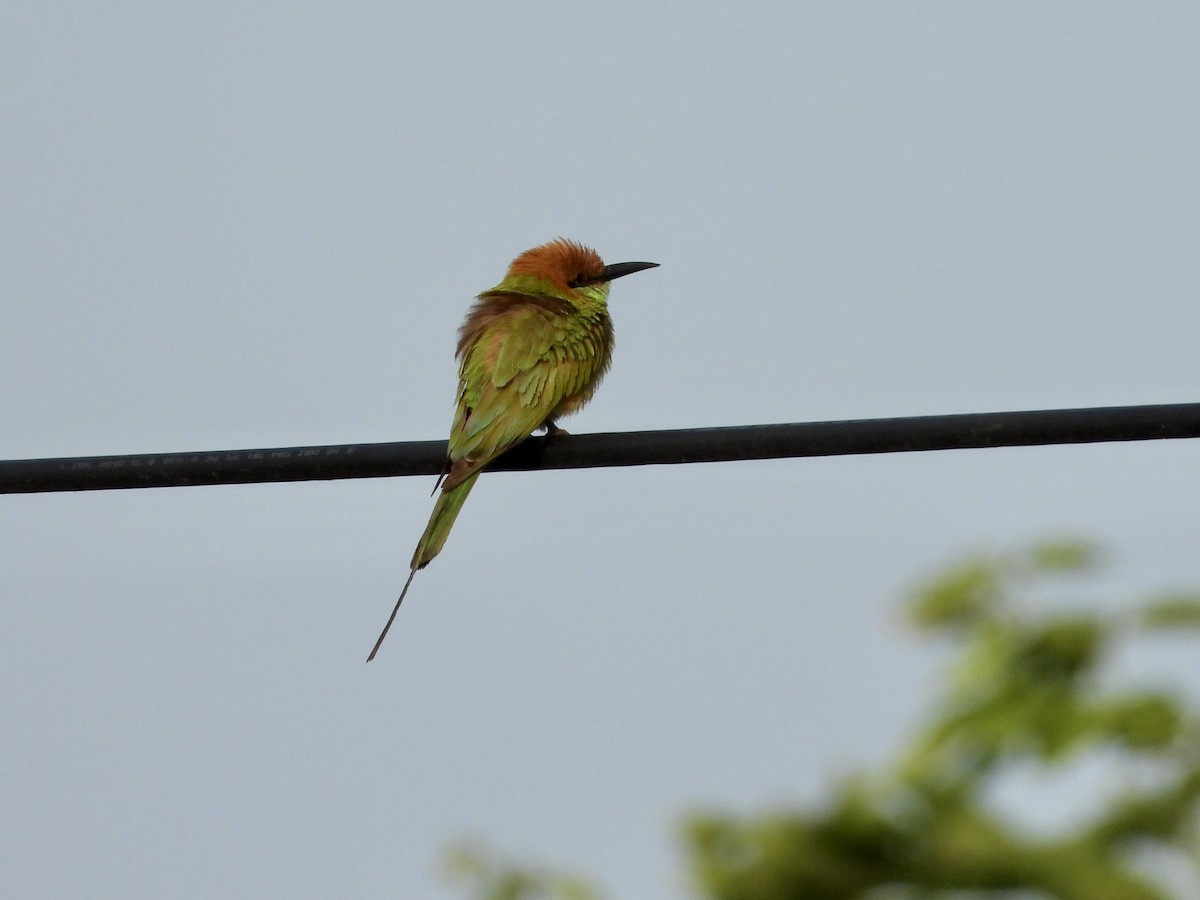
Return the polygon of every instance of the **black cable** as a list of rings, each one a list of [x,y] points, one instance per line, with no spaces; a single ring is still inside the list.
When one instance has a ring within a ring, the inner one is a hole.
[[[647,465],[1035,445],[1187,438],[1200,437],[1200,403],[970,414],[619,433],[532,437],[490,465],[492,471]],[[446,442],[428,441],[242,450],[0,461],[0,494],[315,480],[439,474],[445,460]]]

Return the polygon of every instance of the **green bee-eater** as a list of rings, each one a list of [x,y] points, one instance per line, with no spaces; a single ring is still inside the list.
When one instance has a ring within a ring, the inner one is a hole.
[[[478,296],[458,333],[459,380],[456,410],[450,434],[446,467],[439,481],[442,490],[410,563],[410,572],[394,608],[367,660],[374,659],[418,570],[426,566],[441,550],[457,516],[482,469],[491,461],[543,426],[549,435],[560,432],[555,421],[581,408],[592,396],[611,361],[613,330],[606,303],[611,280],[659,265],[645,261],[605,265],[596,251],[572,241],[559,239],[524,252],[513,261],[502,283]]]

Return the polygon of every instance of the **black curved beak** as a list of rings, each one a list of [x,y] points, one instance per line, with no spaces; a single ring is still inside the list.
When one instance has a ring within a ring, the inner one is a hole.
[[[595,279],[596,283],[608,281],[651,268],[657,267],[659,263],[647,262],[623,262],[605,266],[600,277]]]

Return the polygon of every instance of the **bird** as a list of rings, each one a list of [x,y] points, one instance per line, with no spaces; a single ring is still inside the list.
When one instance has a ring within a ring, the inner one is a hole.
[[[582,408],[592,397],[610,364],[615,339],[606,301],[612,280],[660,265],[652,262],[627,262],[606,265],[595,250],[572,240],[559,238],[523,252],[512,261],[502,282],[478,295],[459,330],[456,353],[459,365],[456,405],[448,443],[448,457],[433,491],[440,494],[410,562],[410,572],[394,607],[367,660],[374,660],[418,571],[428,565],[442,549],[455,520],[484,466],[543,427],[548,436],[565,434],[556,421]]]

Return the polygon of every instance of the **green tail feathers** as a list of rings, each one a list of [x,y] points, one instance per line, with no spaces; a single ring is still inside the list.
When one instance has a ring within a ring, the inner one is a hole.
[[[440,552],[465,501],[479,476],[478,472],[450,490],[439,493],[435,506],[425,530],[418,544],[410,563],[411,569],[416,570],[423,568]]]
[[[410,572],[392,612],[367,659],[368,663],[374,659],[394,620],[411,584],[416,571],[426,566],[442,549],[456,518],[479,475],[477,472],[450,490],[439,493],[434,509],[410,563]]]

